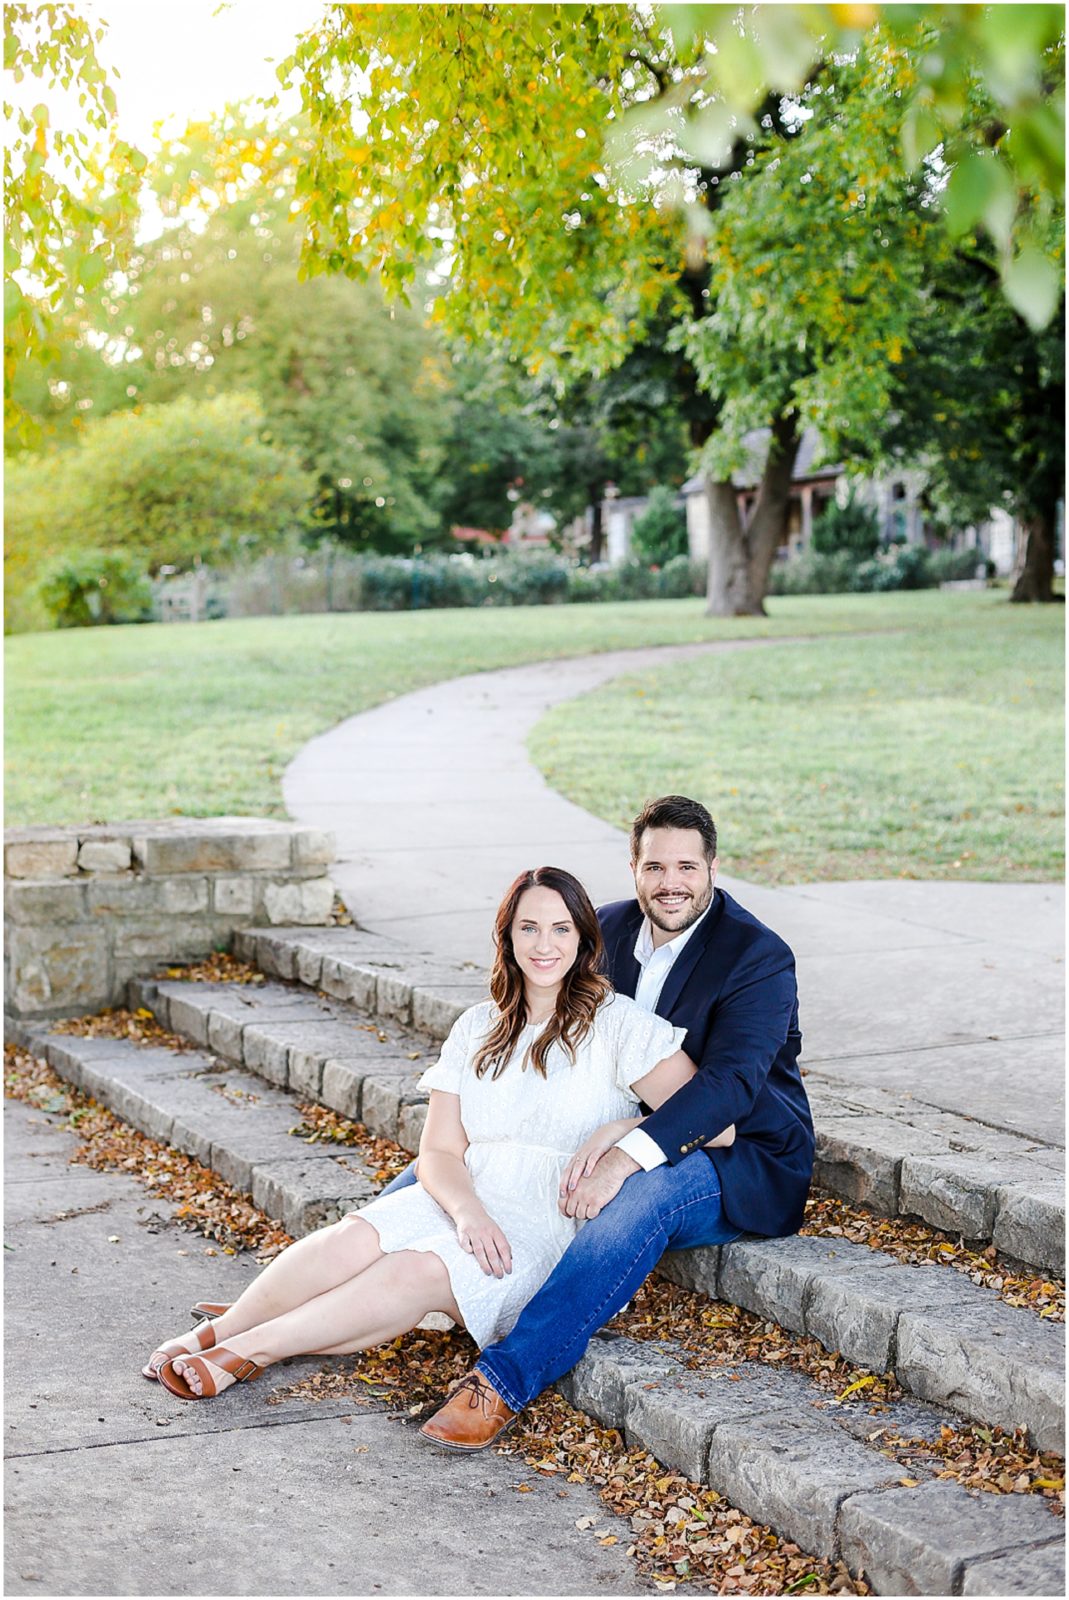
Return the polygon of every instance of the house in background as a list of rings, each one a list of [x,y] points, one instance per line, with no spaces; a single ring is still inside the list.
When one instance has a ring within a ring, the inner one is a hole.
[[[931,545],[939,543],[923,497],[927,478],[923,470],[913,468],[870,478],[851,477],[843,464],[816,465],[820,440],[815,430],[808,428],[802,438],[792,480],[785,541],[777,557],[786,560],[809,547],[814,523],[829,499],[844,504],[851,490],[859,500],[876,508],[883,541]],[[992,559],[1000,576],[1012,572],[1017,551],[1017,528],[1014,519],[1004,510],[994,507],[984,522],[957,530],[949,542],[953,549],[976,549],[981,556]],[[606,559],[614,566],[629,560],[631,553],[631,528],[647,507],[646,497],[618,497],[608,493],[602,507],[606,538]],[[708,559],[710,518],[701,475],[688,479],[681,492],[681,503],[685,505],[691,558],[703,562]],[[733,475],[741,518],[746,524],[756,503],[762,465],[769,438],[768,430],[759,430],[747,438],[751,463]]]

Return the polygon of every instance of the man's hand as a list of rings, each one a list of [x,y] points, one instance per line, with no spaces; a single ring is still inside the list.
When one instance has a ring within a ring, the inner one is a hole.
[[[639,1164],[622,1150],[615,1146],[601,1157],[591,1175],[580,1179],[575,1188],[559,1201],[559,1208],[563,1214],[578,1219],[594,1218],[616,1196],[628,1176],[640,1170]]]
[[[600,1127],[582,1145],[563,1172],[559,1189],[559,1199],[565,1199],[569,1190],[574,1190],[581,1178],[591,1174],[599,1161],[608,1151],[614,1147],[619,1139],[640,1125],[642,1117],[617,1119]]]

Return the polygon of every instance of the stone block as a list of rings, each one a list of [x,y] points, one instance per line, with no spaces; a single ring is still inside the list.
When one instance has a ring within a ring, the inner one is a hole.
[[[1007,1254],[1035,1267],[1064,1276],[1065,1268],[1065,1181],[1038,1173],[1026,1184],[1001,1187],[996,1192],[996,1214],[992,1236],[993,1243]]]
[[[195,959],[209,954],[219,940],[221,929],[209,920],[188,919],[184,921],[173,916],[151,920],[145,919],[125,923],[117,920],[113,933],[113,948],[117,956],[146,962],[175,962]]]
[[[121,1042],[101,1039],[85,1039],[78,1036],[55,1035],[49,1034],[44,1037],[41,1052],[55,1072],[66,1082],[91,1094],[96,1094],[109,1079],[109,1074],[100,1072],[101,1064],[116,1056],[121,1048]]]
[[[322,924],[329,922],[333,904],[333,884],[329,878],[319,877],[297,882],[266,882],[263,887],[262,897],[268,922],[275,925],[283,923]]]
[[[411,1025],[437,1040],[444,1040],[457,1019],[472,1006],[488,997],[485,983],[459,983],[455,986],[437,985],[430,986],[417,985],[413,987],[411,998]]]
[[[1066,1566],[1064,1537],[1059,1537],[1056,1541],[1031,1550],[1019,1550],[1007,1555],[999,1555],[966,1563],[961,1593],[966,1596],[1059,1596],[1066,1594]]]
[[[296,952],[292,941],[257,930],[255,934],[249,936],[253,944],[253,954],[244,957],[266,974],[292,980],[296,977]]]
[[[309,1049],[291,1045],[288,1060],[288,1083],[291,1091],[318,1101],[321,1097],[322,1075],[326,1057],[323,1052],[313,1047]]]
[[[394,970],[379,968],[377,975],[376,1000],[376,1010],[380,1016],[394,1019],[406,1025],[411,1024],[412,992],[413,988],[412,977],[402,969]]]
[[[290,1163],[305,1161],[311,1156],[308,1147],[282,1130],[272,1125],[237,1127],[232,1124],[220,1128],[221,1119],[217,1117],[212,1142],[210,1164],[223,1180],[243,1193],[253,1193],[257,1171],[263,1167],[289,1167]],[[282,1211],[270,1213],[281,1220]],[[294,1110],[294,1123],[298,1114]]]
[[[843,1505],[839,1521],[842,1558],[852,1572],[862,1571],[876,1594],[948,1596],[959,1592],[965,1562],[990,1553],[1003,1553],[1015,1546],[1034,1545],[1060,1531],[1044,1501],[1025,1495],[972,1494],[956,1483],[930,1481],[911,1489],[896,1487],[883,1494],[856,1494]]]
[[[591,1340],[584,1355],[574,1368],[557,1381],[556,1387],[569,1404],[606,1426],[622,1428],[625,1414],[626,1392],[631,1384],[654,1384],[683,1371],[679,1361],[655,1342],[639,1342],[618,1336],[598,1335]]]
[[[373,969],[358,965],[346,957],[325,953],[320,956],[320,970],[316,985],[331,996],[354,1004],[364,1009],[375,1011],[378,977]],[[298,957],[298,974],[301,970],[302,950]]]
[[[76,838],[58,836],[53,838],[25,839],[5,844],[4,859],[5,877],[19,879],[48,878],[70,876],[77,872],[78,843]]]
[[[226,877],[218,876],[211,879],[213,904],[216,912],[224,915],[252,916],[256,913],[258,885],[252,877]]]
[[[842,1273],[870,1263],[871,1253],[866,1246],[834,1239],[795,1236],[771,1240],[742,1240],[722,1246],[718,1283],[720,1297],[797,1332],[805,1332],[804,1300],[809,1283],[815,1273]]]
[[[806,1293],[804,1312],[806,1331],[816,1338],[831,1352],[841,1352],[848,1360],[877,1372],[885,1372],[894,1361],[894,1338],[901,1306],[884,1285],[883,1277],[890,1269],[889,1259],[874,1258],[870,1264],[858,1264],[843,1274],[822,1274],[814,1279]]]
[[[17,880],[5,884],[5,917],[15,925],[32,925],[45,927],[49,925],[83,922],[87,914],[84,883],[76,882]]]
[[[95,1010],[113,1002],[107,943],[104,932],[92,924],[71,924],[58,928],[11,927],[7,931],[7,1003],[17,1016],[64,1012],[69,1015]]]
[[[656,1269],[660,1275],[681,1286],[707,1295],[711,1299],[719,1298],[717,1286],[721,1251],[720,1246],[705,1246],[675,1252],[669,1251],[662,1256]]]
[[[247,1025],[242,1036],[243,1059],[246,1066],[272,1083],[285,1088],[288,1084],[288,1070],[289,1040],[278,1036],[269,1024]]]
[[[276,833],[247,831],[223,833],[198,829],[170,835],[149,836],[145,841],[144,859],[147,870],[153,874],[264,871],[284,870],[290,863],[291,830],[285,829]]]
[[[399,1115],[397,1142],[412,1155],[417,1153],[426,1121],[428,1106],[425,1100],[421,1103],[413,1103],[401,1106]]]
[[[254,1203],[282,1222],[288,1232],[298,1238],[338,1219],[348,1211],[356,1210],[373,1197],[374,1188],[364,1173],[344,1167],[337,1159],[324,1154],[315,1157],[281,1160],[257,1166],[253,1173],[252,1192]]]
[[[88,911],[91,916],[99,918],[158,919],[162,911],[172,909],[163,905],[162,885],[157,881],[131,875],[89,879],[83,886]]]
[[[113,1079],[107,1088],[105,1102],[110,1110],[139,1131],[160,1142],[166,1144],[172,1141],[174,1116],[165,1106],[159,1103],[159,1097],[145,1092],[132,1084],[118,1082]]]
[[[336,848],[334,834],[325,831],[309,828],[301,828],[294,831],[292,837],[292,859],[294,864],[303,866],[314,865],[329,866],[335,860]]]
[[[647,1449],[660,1463],[683,1472],[691,1481],[704,1482],[708,1468],[708,1456],[715,1429],[724,1422],[749,1422],[755,1417],[797,1411],[807,1403],[812,1386],[796,1373],[778,1373],[752,1365],[725,1368],[711,1372],[666,1377],[654,1383],[631,1382],[625,1390],[624,1430],[627,1443]]]
[[[343,1060],[329,1059],[323,1065],[321,1097],[324,1104],[344,1117],[354,1120],[361,1120],[361,1096],[364,1074],[362,1070]]]
[[[208,911],[210,907],[209,880],[205,877],[180,877],[158,880],[158,890],[162,908],[165,912],[177,914],[188,914]]]
[[[232,1017],[213,1010],[207,1014],[207,1047],[224,1059],[238,1063],[243,1062],[244,1058],[242,1038],[246,1022],[236,1020]]]
[[[77,864],[82,871],[96,873],[116,873],[129,871],[132,865],[130,840],[126,839],[104,839],[92,838],[83,840],[78,850]]]
[[[896,1215],[899,1202],[899,1169],[905,1154],[936,1153],[949,1149],[945,1139],[919,1130],[909,1129],[890,1118],[876,1115],[837,1115],[831,1118],[820,1117],[816,1123],[816,1149],[814,1181],[830,1191],[886,1215]]]
[[[379,1136],[397,1140],[402,1103],[408,1096],[415,1096],[418,1074],[410,1073],[390,1074],[372,1073],[365,1076],[362,1087],[360,1119],[369,1130]]]
[[[734,1506],[784,1535],[812,1554],[833,1560],[837,1554],[836,1520],[840,1505],[852,1494],[891,1486],[902,1476],[901,1466],[845,1435],[831,1419],[793,1416],[779,1411],[766,1417],[756,1416],[741,1422],[725,1422],[716,1427],[711,1440],[707,1481]]]
[[[1062,1331],[1025,1310],[1004,1305],[990,1293],[965,1282],[964,1289],[976,1289],[970,1305],[963,1304],[951,1313],[904,1310],[899,1320],[895,1372],[901,1384],[921,1399],[947,1406],[973,1420],[1010,1429],[1026,1427],[1036,1448],[1061,1452],[1064,1447],[1064,1368]]]
[[[234,930],[232,949],[235,958],[251,965],[257,965],[256,949],[258,930],[246,928],[239,928]]]
[[[211,1168],[214,1137],[212,1118],[203,1112],[199,1113],[189,1110],[181,1110],[174,1115],[169,1141],[177,1150],[189,1155],[206,1167]],[[244,1194],[249,1192],[248,1184],[235,1184]]]
[[[900,1206],[903,1213],[918,1215],[933,1226],[969,1239],[988,1241],[992,1238],[1000,1188],[1015,1183],[1028,1185],[1036,1169],[1023,1159],[1000,1159],[983,1154],[951,1154],[937,1158],[909,1156],[902,1162]]]
[[[209,1045],[209,1029],[210,1005],[202,996],[172,991],[168,994],[168,1025],[171,1031],[205,1047]]]

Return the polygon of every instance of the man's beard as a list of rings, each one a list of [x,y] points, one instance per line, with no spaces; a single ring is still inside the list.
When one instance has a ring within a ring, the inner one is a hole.
[[[693,895],[681,921],[666,920],[665,912],[661,911],[654,897],[644,894],[636,885],[636,892],[640,908],[653,925],[665,932],[676,934],[680,933],[691,927],[709,907],[713,892],[713,884],[711,875],[701,893]]]

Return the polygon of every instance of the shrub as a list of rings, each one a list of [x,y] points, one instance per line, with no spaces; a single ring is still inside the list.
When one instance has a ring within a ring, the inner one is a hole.
[[[812,547],[818,554],[831,556],[847,551],[857,562],[874,557],[879,547],[880,535],[879,521],[875,509],[857,501],[852,494],[846,504],[841,506],[833,500],[828,501],[814,522],[812,534]]]
[[[198,559],[214,564],[241,558],[274,545],[301,521],[315,485],[289,452],[266,438],[264,412],[256,396],[236,392],[204,400],[186,396],[169,403],[116,413],[87,425],[79,441],[49,455],[21,457],[17,475],[18,492],[7,516],[9,536],[20,549],[37,532],[36,547],[58,554],[89,549],[120,549],[137,558],[146,571],[165,565],[186,569]]]
[[[632,549],[636,558],[648,565],[664,565],[676,557],[688,555],[686,515],[684,509],[677,504],[677,492],[669,487],[657,486],[651,490],[646,511],[634,522],[631,534]]]
[[[38,586],[40,597],[55,626],[63,628],[146,621],[151,619],[152,598],[149,584],[139,565],[124,552],[89,549],[70,553],[57,559],[44,572]]]
[[[978,548],[955,550],[946,549],[929,552],[929,566],[933,579],[937,583],[967,580],[981,576],[989,579],[995,576],[995,563]]]
[[[849,552],[841,551],[831,554],[823,554],[811,549],[775,567],[771,570],[768,593],[775,595],[804,595],[848,592],[853,586],[857,567],[856,558]]]

